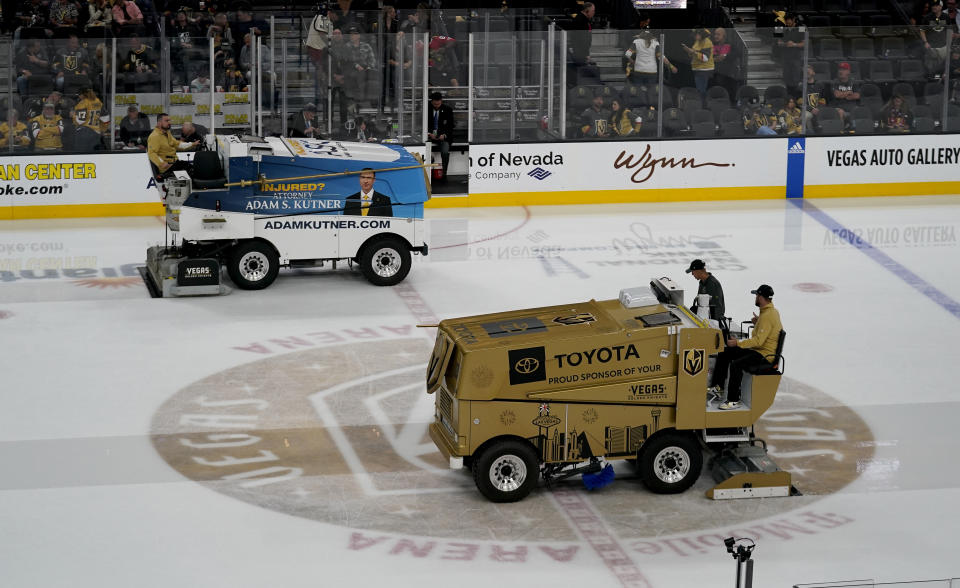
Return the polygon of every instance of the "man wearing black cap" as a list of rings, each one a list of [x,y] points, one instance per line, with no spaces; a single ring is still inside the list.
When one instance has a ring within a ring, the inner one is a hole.
[[[450,144],[454,123],[453,112],[451,108],[443,103],[443,98],[441,92],[433,92],[430,96],[430,109],[428,115],[428,138],[440,147],[442,166],[442,178],[446,178],[449,159]]]
[[[711,392],[720,393],[729,368],[730,376],[726,401],[719,406],[722,411],[741,408],[741,384],[744,368],[765,365],[775,356],[778,341],[782,326],[778,310],[774,306],[772,302],[774,291],[769,285],[764,284],[750,292],[756,296],[755,304],[760,310],[760,314],[753,317],[755,325],[751,337],[740,341],[734,338],[727,339],[727,348],[718,355],[712,378]]]
[[[725,306],[722,287],[718,280],[710,273],[706,271],[704,262],[699,259],[694,259],[685,273],[691,273],[699,282],[698,295],[691,308],[695,314],[699,307],[699,295],[706,294],[710,294],[710,311],[709,318],[721,322],[724,320]]]
[[[320,136],[320,130],[315,126],[316,106],[312,103],[307,103],[300,113],[294,114],[291,118],[287,133],[290,137],[309,138],[316,138]]]

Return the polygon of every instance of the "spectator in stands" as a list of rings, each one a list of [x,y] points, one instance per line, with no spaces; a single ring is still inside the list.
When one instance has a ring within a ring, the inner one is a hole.
[[[770,106],[771,105],[762,104],[758,98],[754,98],[744,107],[743,112],[744,128],[747,134],[751,134],[761,136],[776,136],[779,122],[776,114]]]
[[[236,20],[233,25],[233,39],[242,41],[247,33],[255,35],[269,35],[269,27],[265,20],[259,19],[255,19],[249,7],[243,7],[237,9],[236,16]],[[240,48],[236,48],[238,54]]]
[[[48,30],[50,26],[49,17],[49,8],[43,0],[30,0],[21,7],[19,12],[21,25],[25,28],[32,28]]]
[[[910,15],[910,23],[915,25],[922,22],[925,16],[930,13],[931,0],[915,0],[913,9]]]
[[[656,86],[659,82],[659,66],[662,54],[658,39],[650,31],[644,30],[636,35],[631,45],[626,51],[625,56],[628,60],[627,71],[627,78],[629,82],[643,86]],[[677,73],[677,68],[664,56],[663,63],[668,66],[672,73]]]
[[[217,0],[199,0],[197,9],[193,15],[192,21],[201,31],[205,30],[208,26],[214,22],[216,14],[220,13],[222,9]]]
[[[151,47],[142,42],[138,34],[134,33],[130,36],[128,43],[128,49],[125,60],[121,65],[121,71],[126,72],[156,72],[158,69],[158,64],[157,57]]]
[[[99,32],[98,35],[101,34],[112,26],[113,19],[112,12],[112,8],[108,0],[88,0],[88,7],[89,17],[85,29],[88,33]]]
[[[26,147],[30,145],[30,136],[28,128],[24,123],[19,120],[18,113],[15,108],[8,108],[6,122],[0,125],[0,150],[8,149],[11,145],[15,147]]]
[[[784,18],[786,25],[783,35],[777,42],[782,51],[784,84],[789,92],[799,93],[801,89],[805,40],[805,33],[799,29],[796,14],[787,13]]]
[[[572,81],[574,85],[587,83],[588,80],[599,80],[599,69],[591,56],[592,38],[592,26],[591,22],[596,12],[595,5],[591,2],[584,2],[582,10],[575,15],[569,27],[568,40],[569,61],[572,67]]]
[[[943,13],[943,4],[939,1],[933,1],[930,6],[930,13],[923,17],[919,31],[922,40],[926,49],[935,53],[938,58],[939,67],[934,67],[930,73],[939,73],[942,69],[944,62],[947,58],[953,35],[953,27],[947,15]]]
[[[144,20],[143,23],[144,30],[148,32],[147,34],[157,34],[152,32],[159,30],[157,10],[152,0],[135,0],[137,6],[140,10]]]
[[[344,140],[360,142],[377,142],[380,135],[379,131],[372,123],[368,123],[363,117],[357,117],[354,122],[353,129],[346,135]]]
[[[292,115],[288,125],[288,134],[290,137],[305,138],[320,138],[321,134],[321,130],[317,127],[315,122],[316,114],[316,106],[312,103],[307,103],[299,113]]]
[[[171,123],[169,115],[165,113],[160,113],[157,118],[157,124],[148,139],[147,153],[151,162],[156,169],[159,177],[166,177],[178,170],[185,170],[189,168],[188,163],[177,158],[176,151],[184,151],[196,147],[199,143],[183,143],[174,138],[170,131]]]
[[[204,136],[199,130],[196,125],[189,121],[184,121],[181,127],[181,133],[180,142],[193,145],[193,146],[184,150],[191,151],[196,151],[200,149],[203,144]]]
[[[73,28],[78,25],[80,15],[77,5],[69,0],[52,0],[50,4],[49,14],[50,24],[56,29],[64,29]]]
[[[159,92],[159,80],[157,56],[151,47],[141,41],[137,34],[133,33],[127,43],[127,51],[119,64],[117,77],[118,85],[122,83],[124,92]]]
[[[139,112],[136,105],[130,105],[127,110],[128,112],[127,116],[123,118],[120,124],[120,139],[126,149],[134,149],[145,150],[151,130],[148,116]]]
[[[74,34],[70,34],[67,39],[66,44],[61,46],[54,60],[53,68],[56,76],[55,85],[58,90],[63,91],[65,83],[68,78],[78,84],[89,84],[89,56],[86,50],[80,44],[79,38]]]
[[[118,36],[129,36],[133,34],[139,35],[144,23],[144,17],[140,9],[133,0],[115,0],[112,11],[115,31]]]
[[[452,135],[455,123],[452,108],[443,103],[443,95],[439,92],[433,92],[430,96],[430,105],[428,115],[428,139],[437,144],[441,152],[442,178],[446,179]]]
[[[341,124],[348,119],[348,102],[345,91],[346,76],[345,71],[346,66],[345,59],[346,55],[345,48],[346,43],[342,33],[339,29],[333,29],[331,34],[330,55],[331,72],[330,77],[332,82],[330,87],[331,103],[329,107],[332,111],[335,103]]]
[[[308,54],[316,70],[316,79],[325,89],[328,78],[327,65],[327,55],[330,44],[333,27],[331,22],[327,15],[326,7],[320,7],[318,12],[308,24],[307,38],[305,42]],[[317,93],[321,91],[318,86]]]
[[[253,78],[253,54],[255,49],[254,42],[254,36],[248,32],[244,37],[239,59],[239,65],[244,72],[248,80]],[[272,72],[272,61],[270,47],[266,43],[266,39],[261,38],[260,49],[260,74],[262,78],[265,77],[264,83],[268,83]]]
[[[61,93],[54,90],[48,96],[39,98],[30,102],[27,107],[26,117],[29,119],[42,115],[43,106],[48,103],[53,104],[55,113],[62,116],[62,110],[63,102]]]
[[[73,121],[78,128],[84,127],[96,133],[98,137],[109,127],[110,117],[109,110],[97,96],[94,90],[89,87],[84,87],[80,93],[80,101],[75,105],[73,113]]]
[[[396,9],[393,5],[384,4],[379,21],[374,23],[373,31],[382,34],[382,39],[380,57],[380,62],[383,66],[381,70],[380,80],[381,92],[381,101],[386,108],[390,108],[395,99],[398,67],[400,66],[399,59],[398,43],[400,42],[399,29],[399,21],[397,17]]]
[[[16,59],[18,75],[17,80],[17,87],[20,94],[23,97],[27,96],[30,91],[29,86],[31,77],[36,76],[48,76],[51,72],[51,63],[43,48],[43,43],[37,39],[33,39],[28,42],[27,47],[18,54]]]
[[[349,39],[343,46],[343,52],[341,56],[341,71],[344,78],[343,87],[344,93],[350,102],[349,106],[355,110],[361,107],[364,102],[369,99],[369,83],[375,79],[371,77],[377,65],[375,53],[372,47],[361,39],[359,28],[352,25],[349,31]]]
[[[608,126],[608,122],[611,116],[610,110],[604,107],[604,99],[602,90],[598,89],[594,94],[591,106],[584,110],[580,116],[580,128],[582,136],[592,138],[605,137],[609,135]]]
[[[110,52],[106,48],[105,43],[101,42],[96,45],[94,52],[94,56],[90,64],[90,76],[91,82],[94,87],[104,87],[104,74],[109,79],[111,72],[109,61]]]
[[[454,38],[443,36],[436,36],[431,39],[429,46],[429,69],[428,73],[430,85],[440,87],[459,87],[460,65],[453,46],[455,42]]]
[[[206,93],[210,92],[210,80],[209,75],[202,69],[198,71],[198,72],[195,78],[190,82],[190,89],[192,93]]]
[[[408,34],[416,30],[419,35],[425,32],[429,32],[431,28],[430,24],[429,7],[426,3],[420,2],[416,10],[407,14],[406,18],[400,25],[400,31]]]
[[[170,53],[173,76],[178,77],[185,82],[189,80],[196,63],[191,63],[202,60],[203,49],[195,46],[195,42],[202,38],[199,28],[193,23],[189,21],[185,10],[179,10],[176,14],[174,21],[166,31],[170,40]],[[174,85],[183,85],[175,82]]]
[[[217,85],[224,88],[225,92],[243,92],[248,91],[249,83],[242,70],[236,64],[232,58],[227,58],[224,63],[225,68],[223,75],[222,83]]]
[[[905,133],[910,132],[910,128],[912,116],[909,106],[902,95],[898,94],[894,94],[882,110],[880,114],[881,127],[888,132],[895,133]]]
[[[635,121],[632,112],[621,104],[620,98],[613,98],[610,105],[611,113],[609,124],[610,134],[616,136],[625,137],[635,133]]]
[[[691,68],[695,85],[701,96],[705,96],[709,81],[713,77],[715,66],[713,46],[708,29],[699,28],[694,30],[694,39],[693,46],[682,45],[691,60]]]
[[[31,119],[30,122],[31,135],[36,149],[45,150],[57,150],[63,148],[62,136],[64,128],[63,120],[55,111],[55,104],[48,102],[43,105],[41,114]]]
[[[802,129],[803,113],[797,104],[797,99],[791,96],[787,100],[783,108],[777,113],[778,123],[778,127],[781,134],[792,135],[797,135],[801,133]]]
[[[857,105],[860,98],[859,84],[850,78],[851,68],[849,62],[840,62],[837,67],[837,79],[832,82],[831,89],[831,98],[828,102],[830,106],[839,109],[841,118],[846,120],[847,116]]]
[[[715,69],[712,85],[720,86],[727,90],[728,96],[732,99],[736,94],[741,75],[740,69],[742,54],[738,46],[728,42],[725,28],[717,27],[713,32],[712,39],[714,51]]]
[[[804,105],[807,128],[811,128],[819,112],[821,107],[826,106],[829,93],[829,88],[824,84],[816,81],[816,73],[813,66],[807,66],[807,92]]]
[[[207,29],[207,38],[213,38],[219,35],[221,43],[229,47],[233,47],[235,43],[233,36],[232,30],[228,22],[226,13],[222,12],[218,12],[214,17],[214,21]]]

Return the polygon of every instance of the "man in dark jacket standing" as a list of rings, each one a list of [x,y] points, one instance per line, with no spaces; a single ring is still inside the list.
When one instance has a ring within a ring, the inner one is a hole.
[[[452,134],[454,123],[453,111],[450,107],[444,104],[442,94],[434,91],[430,96],[430,110],[428,114],[428,139],[440,146],[442,165],[442,178],[446,178]]]
[[[725,308],[724,297],[722,287],[718,280],[710,273],[706,271],[704,262],[699,259],[694,259],[685,273],[690,273],[700,282],[698,290],[698,299],[700,294],[709,294],[710,298],[709,302],[710,308],[709,318],[722,323],[724,319]],[[699,300],[696,298],[690,309],[696,313],[699,306]]]

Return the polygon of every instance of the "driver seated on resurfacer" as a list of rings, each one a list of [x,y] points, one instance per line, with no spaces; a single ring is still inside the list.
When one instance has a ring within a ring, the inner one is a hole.
[[[147,141],[147,151],[155,176],[161,180],[171,175],[178,170],[189,170],[189,162],[179,160],[176,155],[177,151],[185,151],[193,149],[199,145],[199,141],[184,143],[175,138],[171,132],[171,123],[169,115],[161,112],[157,117],[157,124]]]
[[[770,365],[769,358],[775,358],[782,325],[779,313],[772,303],[773,288],[765,284],[750,292],[755,295],[755,304],[759,309],[759,316],[754,314],[755,325],[751,337],[738,341],[734,336],[727,339],[725,350],[718,354],[712,377],[709,391],[719,397],[729,368],[730,373],[726,401],[719,405],[720,410],[733,410],[741,407],[741,383],[744,370],[757,367]]]

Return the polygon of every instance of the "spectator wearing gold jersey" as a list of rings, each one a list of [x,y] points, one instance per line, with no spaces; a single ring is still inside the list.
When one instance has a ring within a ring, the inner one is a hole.
[[[41,114],[35,117],[30,120],[30,132],[33,139],[35,148],[41,150],[57,150],[63,148],[62,135],[63,135],[64,125],[62,118],[55,111],[55,105],[51,102],[47,102],[43,105]]]
[[[26,147],[30,145],[30,136],[27,125],[20,121],[16,108],[9,108],[7,112],[7,119],[4,123],[0,124],[0,150],[7,149],[11,146],[18,147]]]

